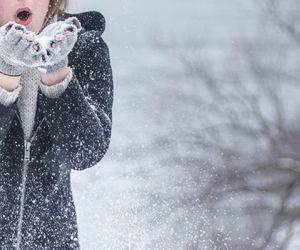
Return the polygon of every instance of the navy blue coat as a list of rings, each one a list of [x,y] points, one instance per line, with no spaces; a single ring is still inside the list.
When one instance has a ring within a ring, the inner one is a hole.
[[[33,137],[29,143],[24,140],[20,117],[16,102],[7,107],[0,104],[0,249],[16,249],[12,246],[17,246],[21,249],[79,249],[77,221],[70,183],[70,175],[71,169],[82,170],[93,166],[103,158],[110,144],[112,120],[113,86],[113,80],[108,47],[101,37],[105,27],[105,18],[98,12],[88,12],[75,15],[81,22],[83,28],[79,35],[78,40],[69,56],[69,64],[73,69],[74,74],[66,90],[57,98],[47,98],[39,89]],[[64,19],[71,15],[64,13],[60,19]]]

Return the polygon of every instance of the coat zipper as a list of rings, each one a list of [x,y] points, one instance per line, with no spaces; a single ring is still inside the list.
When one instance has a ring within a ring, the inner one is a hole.
[[[24,158],[23,170],[22,177],[22,188],[20,206],[20,210],[18,224],[17,229],[16,248],[18,250],[20,249],[21,238],[22,234],[21,235],[22,230],[22,226],[24,210],[25,192],[25,187],[26,183],[27,173],[28,164],[30,160],[30,152],[31,142],[29,141],[24,140],[25,147]]]
[[[45,118],[44,116],[43,118],[30,140],[31,141],[26,141],[28,140],[24,139],[24,157],[23,162],[22,181],[22,188],[20,206],[20,210],[18,222],[17,231],[17,237],[15,238],[14,245],[16,248],[16,250],[20,250],[20,247],[22,235],[22,225],[24,212],[25,198],[25,192],[28,167],[28,164],[30,161],[31,154],[30,153],[32,141],[33,141],[41,125]],[[20,122],[21,124],[21,120],[18,113],[17,114]]]

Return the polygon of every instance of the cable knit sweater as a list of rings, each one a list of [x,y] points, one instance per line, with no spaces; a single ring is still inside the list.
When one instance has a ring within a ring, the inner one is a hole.
[[[30,140],[33,131],[35,117],[37,106],[37,100],[38,88],[40,87],[41,91],[49,98],[55,98],[61,95],[67,87],[71,79],[73,73],[71,69],[69,73],[63,81],[59,83],[54,85],[48,86],[42,83],[40,76],[40,72],[36,69],[30,69],[25,71],[21,78],[19,86],[13,91],[8,91],[0,86],[0,101],[3,105],[8,106],[14,102],[18,98],[17,103],[21,118],[22,122],[22,126],[24,133],[24,137],[26,140]]]

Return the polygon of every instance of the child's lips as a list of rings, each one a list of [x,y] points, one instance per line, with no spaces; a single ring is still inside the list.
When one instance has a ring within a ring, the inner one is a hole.
[[[32,19],[32,10],[31,12],[30,8],[26,7],[24,8],[19,8],[16,12],[15,17],[14,15],[15,21],[16,23],[21,24],[25,26],[31,23]]]

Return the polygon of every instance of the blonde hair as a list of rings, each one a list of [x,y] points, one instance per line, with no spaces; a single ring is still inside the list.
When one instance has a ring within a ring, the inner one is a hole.
[[[69,2],[69,0],[50,0],[49,5],[48,11],[45,18],[44,22],[43,27],[45,27],[47,23],[57,15],[58,15],[64,11],[65,11],[68,6]]]

